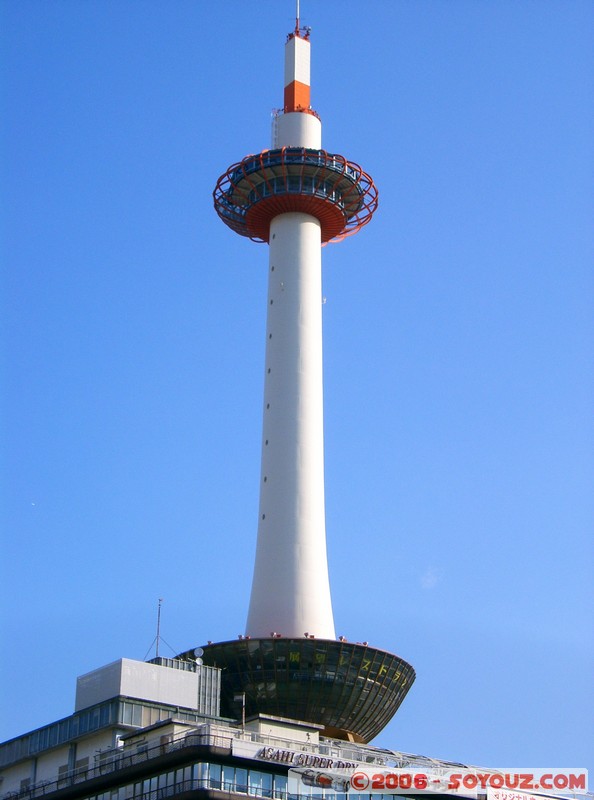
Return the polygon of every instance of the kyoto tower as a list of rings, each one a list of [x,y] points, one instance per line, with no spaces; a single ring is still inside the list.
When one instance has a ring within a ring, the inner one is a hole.
[[[229,714],[236,713],[240,696],[248,714],[263,713],[318,723],[331,735],[369,742],[396,712],[415,676],[411,666],[393,654],[359,643],[336,640],[327,567],[324,494],[321,247],[355,233],[370,221],[379,201],[372,178],[353,162],[321,149],[321,120],[310,104],[310,30],[301,26],[297,2],[296,23],[285,44],[284,107],[274,116],[271,148],[233,164],[219,179],[214,190],[214,206],[221,219],[236,233],[269,246],[264,398],[259,514],[256,558],[246,631],[238,640],[204,646],[204,663],[223,667],[223,700]]]

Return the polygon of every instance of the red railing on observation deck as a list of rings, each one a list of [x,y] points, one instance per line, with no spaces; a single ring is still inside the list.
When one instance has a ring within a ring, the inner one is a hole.
[[[257,242],[268,242],[270,221],[279,214],[297,211],[316,217],[320,222],[322,230],[322,243],[339,241],[355,233],[369,222],[378,205],[378,192],[371,177],[357,164],[346,160],[343,156],[320,150],[296,147],[285,147],[280,149],[266,150],[257,155],[251,155],[232,165],[219,179],[213,193],[215,208],[220,217],[232,230]]]

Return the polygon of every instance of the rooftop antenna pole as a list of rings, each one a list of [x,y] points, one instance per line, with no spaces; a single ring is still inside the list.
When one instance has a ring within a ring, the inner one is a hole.
[[[296,21],[295,34],[299,36],[300,22],[300,4],[299,0],[296,0]]]
[[[159,598],[158,603],[157,629],[156,636],[156,657],[160,656],[159,655],[160,628],[161,610],[161,606],[164,598]]]

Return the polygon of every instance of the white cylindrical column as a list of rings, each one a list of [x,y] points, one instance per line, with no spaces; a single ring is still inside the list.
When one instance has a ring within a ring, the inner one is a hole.
[[[326,553],[324,492],[322,350],[321,234],[319,220],[306,214],[294,212],[274,217],[270,227],[270,250],[260,505],[256,560],[246,633],[253,637],[268,637],[273,631],[287,637],[301,637],[307,632],[319,638],[335,638]]]
[[[273,139],[272,144],[273,148],[290,147],[305,147],[317,150],[321,148],[321,122],[315,115],[304,113],[294,112],[280,115],[276,118],[273,128]]]

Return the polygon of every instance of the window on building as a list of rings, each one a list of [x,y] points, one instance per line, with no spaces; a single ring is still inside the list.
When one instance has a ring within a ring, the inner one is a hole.
[[[273,786],[273,797],[279,800],[284,800],[287,796],[287,782],[288,778],[284,775],[274,775]]]
[[[243,793],[247,793],[248,789],[247,773],[246,769],[237,768],[235,771],[235,781],[236,791]]]
[[[68,764],[58,766],[58,783],[57,781],[58,788],[62,788],[62,787],[67,785],[68,781],[67,781],[69,769]]]
[[[255,770],[249,770],[248,789],[249,795],[262,796],[262,773]]]
[[[272,798],[272,780],[273,776],[269,773],[262,773],[262,796],[266,798]]]
[[[209,784],[210,788],[221,788],[221,765],[215,764],[210,764],[209,769]]]

